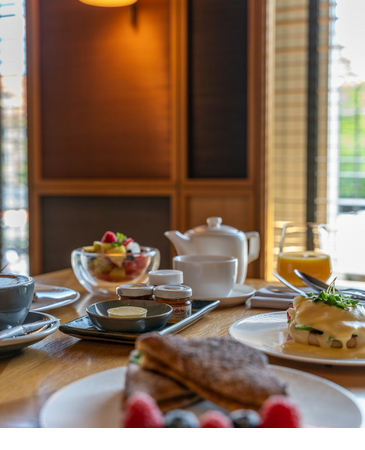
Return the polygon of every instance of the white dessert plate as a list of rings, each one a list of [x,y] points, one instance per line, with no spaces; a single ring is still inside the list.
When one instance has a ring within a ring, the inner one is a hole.
[[[122,367],[101,372],[79,380],[68,385],[52,395],[42,407],[39,419],[41,427],[46,428],[119,428],[121,421],[121,398],[125,380],[126,367]],[[311,426],[326,427],[356,428],[361,426],[363,421],[361,411],[354,396],[349,392],[336,384],[319,377],[299,371],[279,366],[271,366],[277,377],[286,384],[288,394],[298,405],[301,411],[304,423]],[[201,402],[197,408],[190,408],[198,413],[214,408],[220,409],[210,402]]]
[[[365,358],[360,358],[336,359],[309,352],[308,353],[283,351],[282,344],[286,342],[288,333],[288,329],[286,311],[281,311],[250,316],[240,320],[232,324],[229,329],[229,333],[231,337],[247,345],[263,352],[269,355],[285,359],[303,362],[330,365],[353,366],[365,366]]]
[[[0,340],[0,357],[4,357],[10,355],[19,351],[28,346],[32,345],[45,338],[49,335],[53,333],[59,328],[60,322],[57,318],[49,314],[32,311],[29,311],[24,323],[27,324],[32,323],[37,321],[48,320],[58,320],[53,324],[46,325],[40,329],[25,335],[13,337],[8,339],[4,339]]]
[[[240,304],[244,303],[255,294],[255,289],[252,287],[247,285],[235,284],[232,293],[227,297],[205,298],[198,297],[200,298],[195,298],[193,293],[193,299],[206,300],[220,300],[220,307],[225,307],[236,306]]]
[[[35,296],[31,306],[32,310],[37,311],[43,311],[62,307],[68,305],[77,301],[80,297],[80,293],[68,288],[48,285],[36,284],[35,287]]]

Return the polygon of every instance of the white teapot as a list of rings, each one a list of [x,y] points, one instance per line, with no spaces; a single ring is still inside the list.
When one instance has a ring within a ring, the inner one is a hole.
[[[207,225],[199,226],[187,231],[183,234],[178,231],[168,231],[163,234],[172,242],[178,255],[214,255],[233,256],[238,259],[238,267],[236,283],[244,283],[247,273],[247,265],[259,257],[260,247],[260,237],[258,232],[249,232],[245,233],[233,227],[222,225],[222,218],[218,217],[211,217],[207,219]]]

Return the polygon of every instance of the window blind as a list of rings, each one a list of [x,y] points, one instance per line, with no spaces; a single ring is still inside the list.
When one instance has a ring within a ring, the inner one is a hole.
[[[327,0],[276,0],[275,12],[274,91],[274,104],[272,161],[273,167],[271,184],[273,205],[273,252],[271,264],[267,272],[270,277],[278,253],[282,226],[287,222],[295,222],[304,225],[309,219],[318,223],[326,222],[327,212],[327,139],[328,72],[330,13],[331,2]],[[309,35],[309,30],[316,32],[315,40]],[[309,155],[308,148],[311,144],[313,153]],[[312,176],[315,181],[311,189]],[[317,9],[313,15],[314,5]],[[312,116],[312,121],[307,118]]]

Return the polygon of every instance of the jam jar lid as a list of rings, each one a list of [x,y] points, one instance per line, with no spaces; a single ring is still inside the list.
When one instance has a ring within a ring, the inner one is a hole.
[[[146,283],[130,283],[132,284],[127,284],[121,285],[116,288],[116,291],[117,295],[122,296],[130,296],[134,297],[139,296],[152,295],[153,293],[153,286],[145,284]]]
[[[149,282],[155,286],[166,285],[181,285],[183,282],[183,272],[179,270],[171,270],[168,269],[164,270],[157,270],[148,272]]]
[[[190,298],[192,295],[192,290],[189,286],[183,285],[161,285],[155,287],[154,292],[155,296],[160,298],[167,299],[171,299]]]

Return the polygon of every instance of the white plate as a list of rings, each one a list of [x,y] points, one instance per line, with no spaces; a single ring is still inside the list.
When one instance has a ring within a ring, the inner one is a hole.
[[[41,427],[50,428],[115,428],[120,426],[121,420],[121,396],[125,380],[125,366],[98,373],[79,380],[63,388],[51,396],[42,407],[39,418]],[[276,375],[286,384],[288,393],[293,400],[298,404],[303,416],[304,423],[312,426],[353,428],[362,426],[362,415],[354,396],[346,390],[339,386],[322,378],[299,371],[279,366],[271,366]]]
[[[247,285],[235,284],[232,293],[227,297],[205,298],[200,297],[196,299],[203,300],[220,300],[220,307],[235,306],[244,303],[255,294],[255,289],[252,287]],[[195,299],[194,295],[192,298]]]
[[[305,353],[283,352],[281,345],[287,341],[288,329],[286,311],[281,311],[251,316],[240,320],[231,325],[229,329],[229,333],[231,337],[247,345],[263,352],[269,355],[285,359],[304,362],[330,365],[353,366],[365,366],[365,359],[356,358],[340,359],[325,358],[322,356],[311,353]]]
[[[32,301],[31,309],[35,311],[43,311],[62,307],[68,305],[77,301],[80,297],[80,293],[69,288],[55,286],[36,284],[35,289],[36,298]]]
[[[26,347],[34,344],[45,338],[49,335],[53,333],[58,329],[60,324],[59,320],[55,317],[49,314],[32,311],[30,311],[27,316],[25,320],[25,324],[43,320],[57,320],[57,322],[53,324],[47,325],[41,329],[22,336],[18,336],[7,339],[0,340],[0,357],[4,357],[19,351]]]

